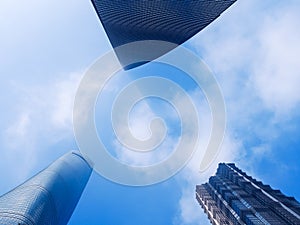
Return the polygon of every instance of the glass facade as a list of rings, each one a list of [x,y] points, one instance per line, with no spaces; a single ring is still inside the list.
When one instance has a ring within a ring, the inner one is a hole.
[[[215,176],[210,177],[209,182],[201,185],[196,185],[196,199],[204,210],[212,224],[229,224],[233,225],[238,224],[257,225],[261,224],[270,225],[300,225],[300,203],[292,197],[288,197],[281,193],[281,191],[272,189],[269,185],[266,185],[248,175],[233,164],[220,163],[217,172]]]
[[[67,224],[89,179],[92,169],[83,157],[78,152],[70,152],[57,160],[44,170],[38,174],[14,189],[0,197],[0,225],[63,225]]]
[[[131,42],[149,40],[157,40],[169,42],[179,45],[187,40],[203,29],[216,19],[223,12],[237,0],[153,0],[149,1],[143,0],[92,0],[93,4],[105,30],[111,43],[114,48]],[[126,56],[136,54],[135,49],[129,53],[115,51],[122,65],[126,63]],[[171,49],[165,49],[164,54]],[[159,57],[159,54],[154,57]]]

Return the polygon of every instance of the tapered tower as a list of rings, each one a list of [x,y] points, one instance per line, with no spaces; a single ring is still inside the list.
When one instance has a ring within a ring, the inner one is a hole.
[[[77,152],[72,152],[63,156],[50,165],[50,166],[16,188],[0,197],[0,225],[66,225],[74,210],[87,183],[89,179],[92,169],[85,159]]]

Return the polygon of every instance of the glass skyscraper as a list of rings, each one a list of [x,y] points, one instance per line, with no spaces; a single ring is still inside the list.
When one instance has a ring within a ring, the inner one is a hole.
[[[74,210],[89,179],[92,169],[84,158],[77,152],[72,152],[63,156],[50,165],[50,166],[35,176],[6,194],[0,197],[0,225],[66,225]]]
[[[179,45],[186,41],[199,32],[215,20],[222,13],[237,0],[91,0],[111,43],[114,48],[126,44],[138,41],[153,40],[157,40],[169,42]],[[127,57],[134,57],[138,53],[139,49],[130,49],[133,50],[129,52],[115,51],[122,65],[126,65]],[[175,47],[171,45],[153,55],[153,60]],[[151,48],[142,51],[152,50]]]
[[[279,190],[275,190],[250,176],[235,166],[235,164],[228,163],[230,164],[220,163],[217,172],[215,176],[210,177],[209,182],[201,185],[196,185],[196,199],[204,210],[212,224],[218,225],[227,224],[233,225],[234,224],[261,225],[259,224],[270,225],[300,225],[300,204],[295,198],[286,196]]]

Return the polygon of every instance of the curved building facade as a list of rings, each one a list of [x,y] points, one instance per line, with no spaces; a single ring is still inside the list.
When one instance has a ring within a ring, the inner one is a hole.
[[[78,152],[70,152],[57,160],[44,170],[38,174],[6,194],[0,197],[0,225],[63,225],[67,224],[78,202],[91,174],[92,169],[84,158]]]

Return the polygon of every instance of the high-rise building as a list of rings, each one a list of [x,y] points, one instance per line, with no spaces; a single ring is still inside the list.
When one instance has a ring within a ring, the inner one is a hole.
[[[132,42],[150,40],[157,40],[169,42],[179,45],[186,41],[210,24],[237,0],[91,0],[94,6],[111,43],[114,48]],[[128,56],[138,58],[139,54],[139,49],[134,49],[130,52],[116,49],[116,53],[122,65],[126,64]],[[156,49],[153,53],[153,60],[172,49],[175,46],[171,45],[169,46],[162,46],[163,50]],[[142,49],[142,51],[152,51],[151,45],[148,49]]]
[[[84,158],[78,152],[72,152],[63,156],[50,165],[50,166],[35,176],[22,184],[11,191],[0,197],[0,225],[66,225],[74,210],[89,179],[92,169]]]
[[[230,164],[220,163],[216,175],[209,178],[209,182],[201,185],[196,185],[196,199],[204,210],[212,224],[218,225],[227,224],[237,224],[258,225],[262,224],[269,225],[300,225],[300,204],[295,198],[286,196],[279,190],[274,190],[268,185],[264,184],[248,175],[233,164],[229,163]]]
[[[144,51],[152,52],[151,57],[149,61],[153,60],[169,51],[187,40],[203,29],[216,19],[223,12],[237,0],[92,0],[94,6],[112,45],[122,65],[127,65],[128,58],[139,60],[139,52]],[[66,225],[74,210],[89,179],[92,169],[87,161],[78,152],[72,152],[62,157],[56,161],[47,168],[32,178],[0,197],[0,225]],[[129,51],[123,51],[116,49],[119,46],[138,41],[147,41],[154,40],[169,42],[174,44],[170,45],[158,46],[162,48],[153,49],[151,44],[148,48],[136,49],[129,49]]]

